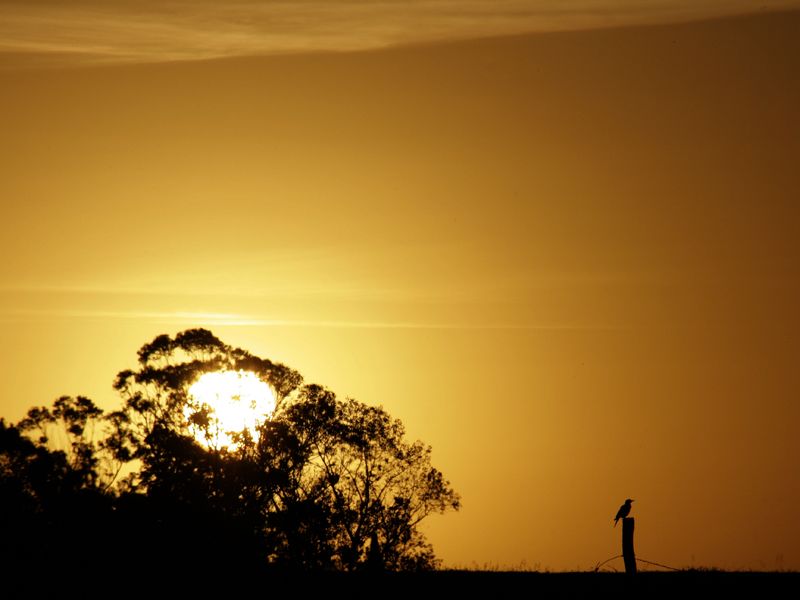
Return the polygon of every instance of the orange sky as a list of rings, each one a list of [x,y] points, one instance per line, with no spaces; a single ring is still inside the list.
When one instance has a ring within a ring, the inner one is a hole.
[[[423,12],[418,17],[434,34],[414,37],[414,27],[357,47],[316,45],[315,27],[287,28],[316,52],[241,44],[225,60],[152,62],[162,46],[124,59],[76,15],[72,29],[44,35],[61,3],[38,3],[37,20],[12,1],[1,8],[24,26],[4,31],[0,65],[0,199],[0,318],[5,342],[0,369],[1,415],[15,421],[33,404],[48,404],[59,394],[85,394],[113,408],[112,379],[154,335],[205,325],[225,341],[287,364],[343,395],[383,405],[433,448],[435,461],[463,496],[463,511],[429,520],[429,537],[448,566],[526,565],[554,569],[588,568],[618,552],[619,538],[610,521],[623,498],[634,497],[638,555],[661,563],[759,569],[800,568],[800,441],[798,437],[800,246],[797,195],[800,184],[800,13],[773,13],[686,24],[597,29],[533,34],[431,43],[474,35],[515,33],[503,13],[490,20],[507,28],[479,29],[481,1],[454,22]],[[57,44],[29,55],[36,39],[100,45],[106,66],[86,66],[86,53],[68,54]],[[588,3],[612,16],[591,26],[660,20],[630,13],[629,3]],[[386,14],[372,15],[348,40],[374,39]],[[711,1],[693,15],[725,14]],[[210,40],[223,33],[199,15]],[[580,29],[577,19],[549,29]],[[675,2],[671,19],[689,5]]]

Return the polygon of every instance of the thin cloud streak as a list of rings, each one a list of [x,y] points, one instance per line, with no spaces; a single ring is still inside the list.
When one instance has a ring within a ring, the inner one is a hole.
[[[481,324],[372,321],[276,319],[257,316],[226,313],[215,313],[172,311],[122,311],[55,309],[0,309],[0,321],[18,321],[30,317],[60,319],[86,319],[137,320],[163,324],[187,326],[274,327],[318,328],[335,329],[406,329],[429,330],[540,330],[544,331],[601,330],[612,330],[618,327],[553,324],[541,325],[517,324]]]
[[[346,286],[277,285],[256,289],[237,289],[225,286],[215,290],[208,286],[185,287],[158,285],[148,287],[140,286],[92,285],[15,285],[0,285],[0,294],[27,294],[42,295],[53,294],[83,296],[88,295],[130,297],[141,296],[206,298],[259,299],[312,299],[316,298],[339,299],[357,298],[362,300],[381,299],[408,300],[414,298],[430,298],[433,294],[399,289]]]
[[[665,0],[657,3],[638,0],[477,0],[455,2],[446,0],[342,1],[301,0],[279,1],[233,0],[229,2],[187,1],[156,2],[152,0],[104,2],[82,0],[66,3],[53,0],[19,2],[11,0],[0,4],[0,52],[39,57],[40,62],[109,63],[159,62],[208,59],[237,56],[310,52],[355,51],[407,44],[535,32],[585,29],[691,20],[765,10],[800,8],[800,0],[775,0],[755,6],[751,0]]]

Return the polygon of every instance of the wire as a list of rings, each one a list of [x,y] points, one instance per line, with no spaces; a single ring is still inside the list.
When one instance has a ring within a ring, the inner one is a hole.
[[[650,561],[644,559],[636,558],[636,560],[642,562],[656,566],[664,568],[675,571],[680,571],[681,569],[662,564],[656,562]]]
[[[644,563],[675,571],[680,571],[681,569],[637,557],[635,560]],[[594,572],[598,572],[601,567],[607,563],[624,556],[620,554],[605,560],[596,564],[593,570]]]
[[[618,558],[620,558],[624,555],[618,555],[613,557],[612,557],[604,561],[597,563],[594,568],[594,572],[597,572],[600,568],[601,567],[607,563]]]

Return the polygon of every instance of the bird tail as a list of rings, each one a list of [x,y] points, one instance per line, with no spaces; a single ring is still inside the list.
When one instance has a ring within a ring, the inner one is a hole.
[[[615,519],[614,522],[614,527],[616,527],[618,520],[619,519]]]

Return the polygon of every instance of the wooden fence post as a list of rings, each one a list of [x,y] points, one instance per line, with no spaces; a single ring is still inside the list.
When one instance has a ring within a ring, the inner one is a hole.
[[[626,574],[635,574],[637,571],[633,540],[634,538],[634,528],[635,520],[631,517],[623,518],[622,537],[622,550]]]

